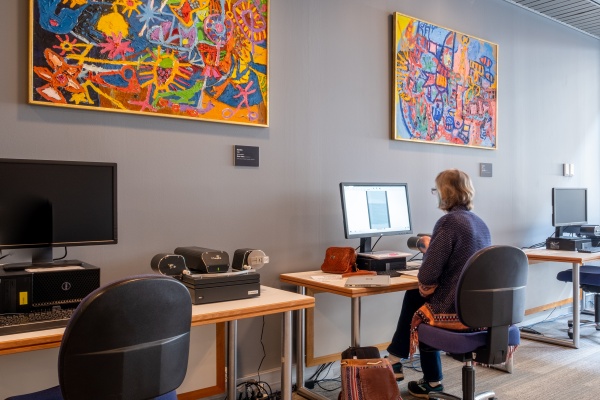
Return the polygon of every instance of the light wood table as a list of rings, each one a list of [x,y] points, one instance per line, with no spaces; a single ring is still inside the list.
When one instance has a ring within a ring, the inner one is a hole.
[[[568,251],[541,249],[525,249],[524,251],[528,258],[530,264],[541,262],[557,262],[570,264],[573,272],[573,296],[572,301],[573,323],[573,336],[572,340],[545,337],[538,335],[529,333],[521,332],[521,337],[533,340],[562,345],[568,347],[579,348],[580,334],[580,305],[578,296],[580,283],[580,267],[587,262],[600,260],[600,253],[580,253],[576,251]]]
[[[227,366],[227,394],[229,399],[236,399],[237,363],[236,353],[237,333],[237,320],[242,319],[279,313],[283,313],[282,330],[283,337],[282,344],[282,399],[287,400],[292,400],[292,311],[301,310],[314,307],[315,302],[313,297],[261,285],[261,292],[260,296],[253,298],[200,305],[193,305],[191,326],[214,324],[223,322],[227,324],[228,337]],[[48,330],[0,336],[0,355],[59,347],[65,328],[57,328]]]
[[[320,281],[312,278],[322,276],[326,277],[331,275],[318,270],[305,272],[281,274],[280,281],[297,286],[298,293],[304,295],[307,289],[335,294],[351,298],[351,346],[360,346],[360,319],[361,297],[368,296],[419,288],[416,276],[406,275],[392,278],[389,286],[363,288],[350,288],[344,286],[346,279]],[[325,400],[326,398],[310,391],[304,386],[305,352],[305,311],[300,309],[297,315],[296,333],[297,345],[297,367],[296,371],[297,375],[296,383],[298,394],[308,399]]]

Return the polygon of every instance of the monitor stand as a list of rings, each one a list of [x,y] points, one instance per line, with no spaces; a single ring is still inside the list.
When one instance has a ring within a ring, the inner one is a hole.
[[[32,251],[32,264],[53,264],[53,248],[49,246],[45,247],[35,248]]]
[[[21,271],[26,269],[45,268],[55,268],[69,266],[81,266],[83,262],[76,260],[53,260],[53,248],[49,246],[46,247],[34,248],[32,252],[32,261],[30,262],[7,264],[1,268],[5,271]]]
[[[360,238],[360,243],[359,252],[362,253],[368,253],[372,252],[371,241],[371,237],[362,237],[364,238]]]

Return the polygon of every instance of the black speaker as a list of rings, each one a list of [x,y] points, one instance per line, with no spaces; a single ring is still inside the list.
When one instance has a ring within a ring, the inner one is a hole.
[[[173,252],[184,257],[187,266],[193,273],[224,273],[228,271],[229,267],[229,255],[224,251],[222,251],[195,246],[190,246],[186,247],[177,247]]]
[[[154,256],[151,261],[151,267],[154,271],[159,273],[163,275],[179,277],[185,272],[183,271],[188,271],[185,261],[184,257],[182,255],[161,253]]]

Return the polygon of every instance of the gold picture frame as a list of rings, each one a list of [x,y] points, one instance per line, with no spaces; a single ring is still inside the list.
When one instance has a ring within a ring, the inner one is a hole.
[[[30,0],[29,104],[129,113],[147,116],[158,116],[266,127],[269,123],[268,91],[269,85],[269,0]]]
[[[394,102],[392,139],[416,142],[493,149],[497,149],[497,99],[498,45],[490,42],[399,13],[394,13],[393,42]]]

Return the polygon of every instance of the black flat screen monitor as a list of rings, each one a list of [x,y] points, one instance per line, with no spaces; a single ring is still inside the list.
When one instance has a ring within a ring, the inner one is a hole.
[[[52,263],[52,247],[117,244],[117,164],[111,163],[59,161],[38,160],[0,159],[0,180],[2,187],[0,194],[0,249],[33,248],[32,263]]]
[[[371,252],[371,238],[388,235],[412,234],[409,200],[407,184],[403,183],[353,183],[341,182],[340,187],[345,236],[347,239],[360,238],[360,253]]]
[[[556,236],[559,237],[570,230],[566,227],[579,226],[587,224],[587,189],[583,188],[552,188],[552,224],[556,229]]]

